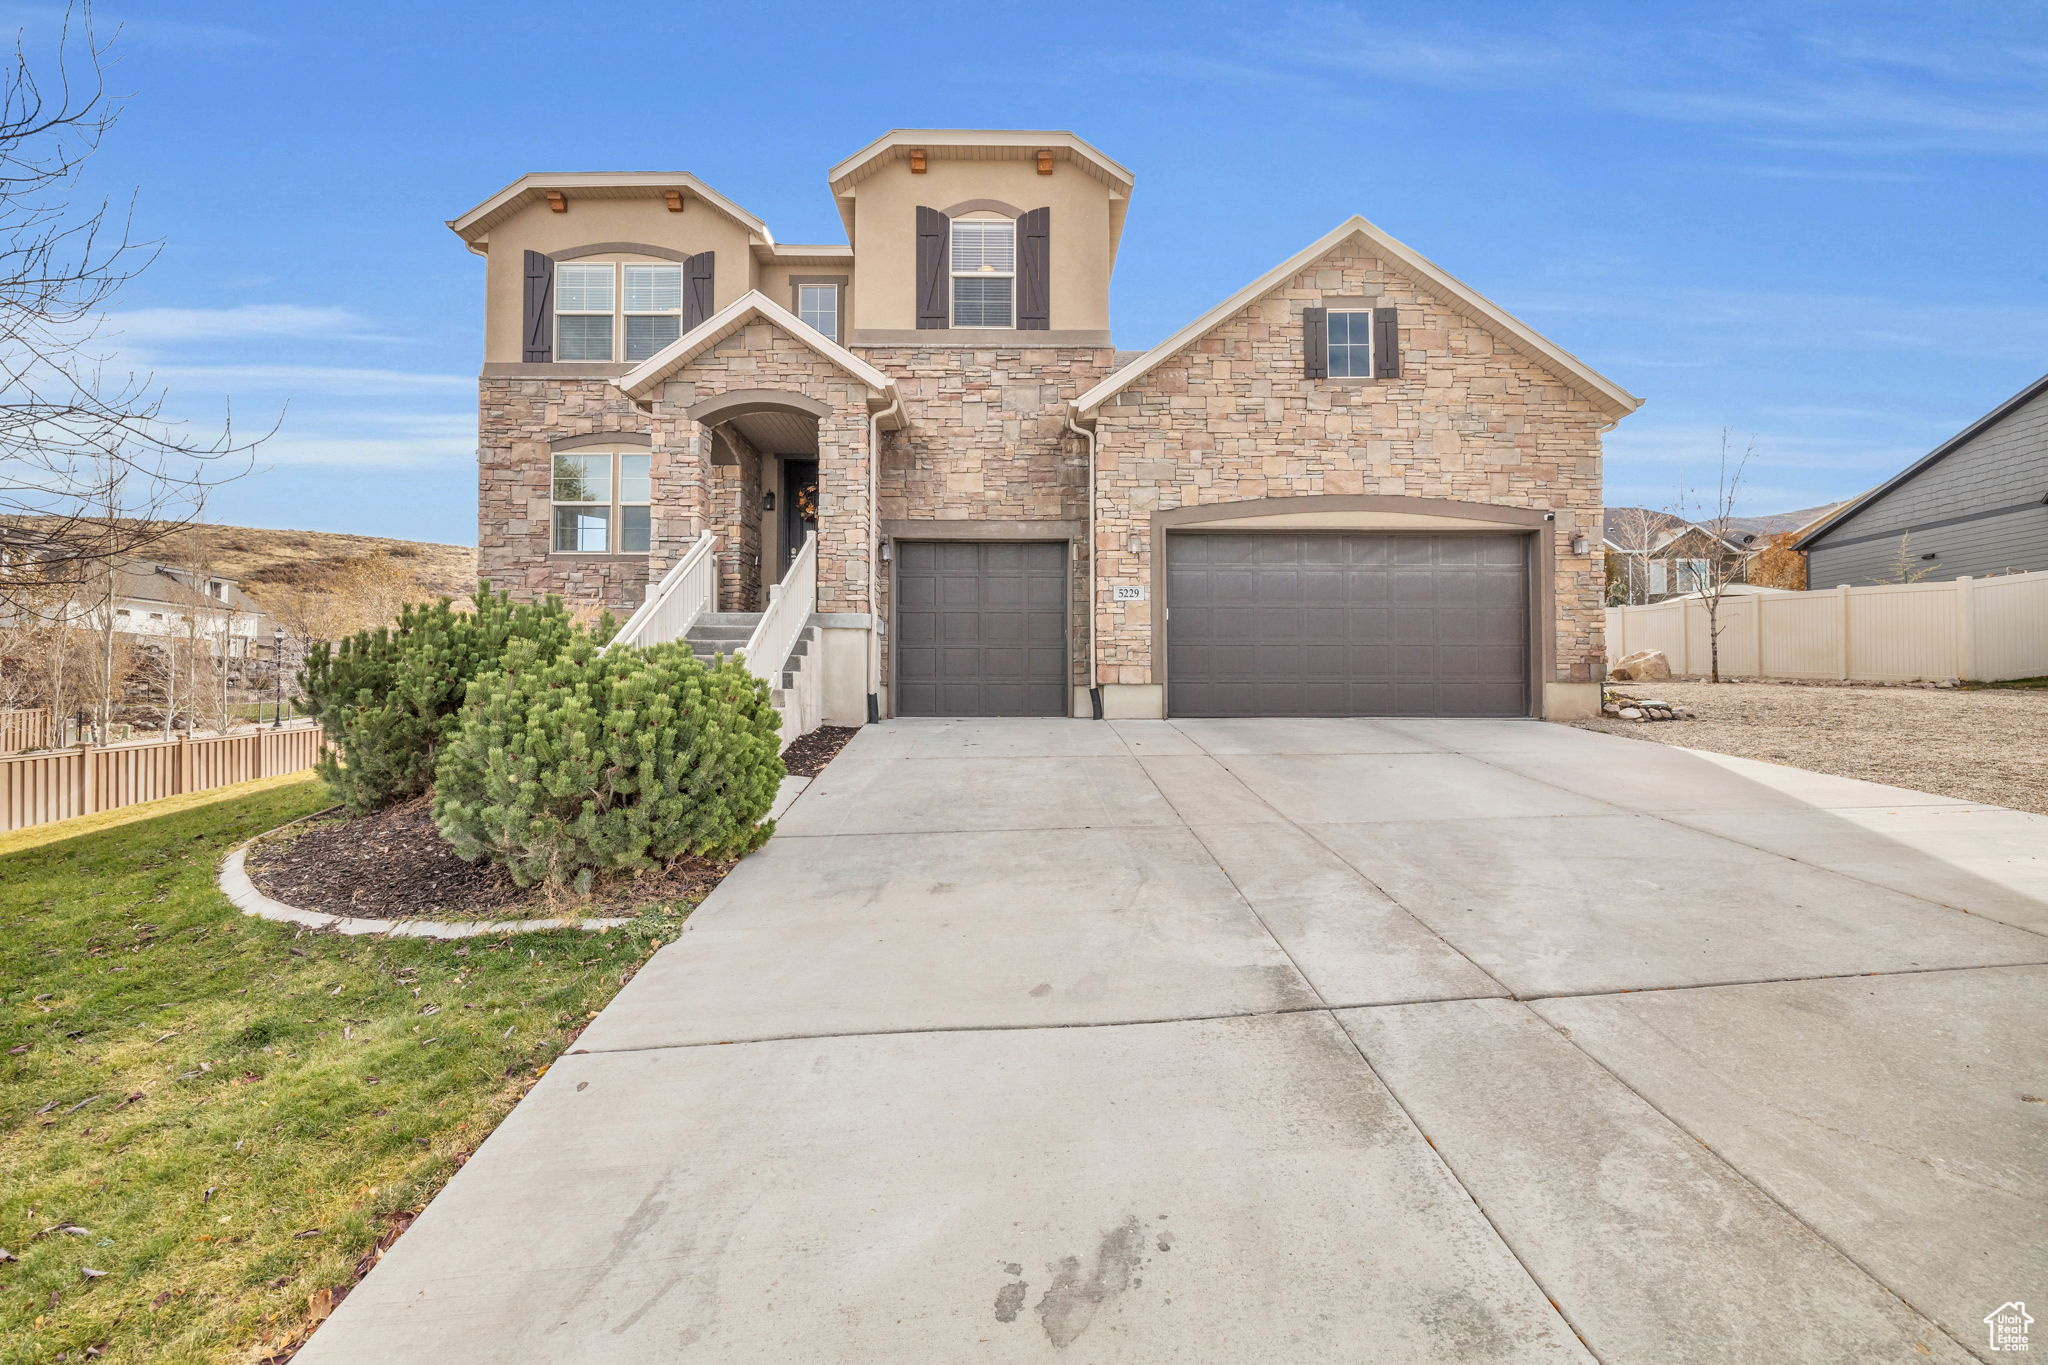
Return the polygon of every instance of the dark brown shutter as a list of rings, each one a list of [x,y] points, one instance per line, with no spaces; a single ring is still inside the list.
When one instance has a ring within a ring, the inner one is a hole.
[[[1042,207],[1025,213],[1018,219],[1018,262],[1017,327],[1022,330],[1049,330],[1049,208]]]
[[[946,281],[948,260],[948,218],[936,209],[919,206],[916,212],[916,286],[917,328],[922,329],[944,329],[950,324]]]
[[[1375,307],[1373,311],[1373,369],[1375,378],[1398,378],[1401,374],[1401,361],[1397,310],[1392,307]]]
[[[552,363],[554,261],[543,253],[526,250],[524,257],[522,360],[527,363]]]
[[[682,328],[685,333],[694,329],[709,317],[714,310],[715,253],[708,251],[691,255],[686,259],[684,271],[684,308]]]
[[[1327,309],[1320,307],[1310,307],[1303,310],[1302,320],[1304,344],[1304,378],[1321,379],[1328,377],[1328,342]]]

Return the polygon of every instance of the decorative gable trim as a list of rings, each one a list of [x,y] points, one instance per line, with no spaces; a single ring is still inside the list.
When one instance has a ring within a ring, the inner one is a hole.
[[[612,383],[631,400],[644,401],[673,374],[701,354],[758,319],[768,321],[829,360],[866,385],[873,397],[892,402],[896,395],[894,382],[886,375],[807,324],[757,290],[751,290]]]
[[[1642,400],[1610,381],[1427,259],[1360,216],[1353,216],[1290,258],[1271,269],[1080,396],[1073,405],[1077,418],[1086,422],[1106,402],[1331,252],[1357,238],[1375,255],[1448,296],[1451,302],[1618,419],[1641,407]]]

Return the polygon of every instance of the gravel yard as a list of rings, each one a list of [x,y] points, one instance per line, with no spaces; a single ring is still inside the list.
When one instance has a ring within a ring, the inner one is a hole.
[[[1642,722],[1604,718],[1580,723],[1583,727],[1645,740],[1774,762],[2038,813],[2048,813],[2048,689],[1976,691],[1742,683],[1664,682],[1620,684],[1629,695],[1667,701],[1696,711],[1696,721]]]

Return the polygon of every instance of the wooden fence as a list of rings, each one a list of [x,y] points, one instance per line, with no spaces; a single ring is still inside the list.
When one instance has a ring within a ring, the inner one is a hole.
[[[51,742],[51,714],[47,708],[0,710],[0,754],[10,754],[32,749],[47,747]]]
[[[1956,678],[1985,681],[2048,675],[2048,571],[1991,577],[1765,594],[1728,594],[1720,606],[1720,673],[1725,677],[1905,681]],[[1696,596],[1607,610],[1607,653],[1610,662],[1644,649],[1663,650],[1678,675],[1706,675],[1710,669],[1709,622],[1704,604]]]
[[[0,831],[13,830],[266,777],[281,776],[310,768],[323,743],[323,729],[311,724],[196,738],[184,734],[173,739],[101,747],[81,746],[54,751],[0,758]]]

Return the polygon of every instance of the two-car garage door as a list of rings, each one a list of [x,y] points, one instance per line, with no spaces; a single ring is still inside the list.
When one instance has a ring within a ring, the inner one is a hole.
[[[1165,615],[1168,716],[1517,716],[1529,713],[1531,648],[1528,538],[1515,534],[1348,532],[1189,532],[1168,533]],[[896,546],[895,689],[896,713],[911,716],[1064,715],[1069,708],[1068,554],[1060,542],[898,542]]]
[[[1520,535],[1284,532],[1171,534],[1168,538],[1168,714],[1176,716],[1515,716],[1528,714],[1530,662],[1527,538]]]

